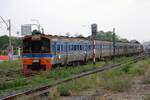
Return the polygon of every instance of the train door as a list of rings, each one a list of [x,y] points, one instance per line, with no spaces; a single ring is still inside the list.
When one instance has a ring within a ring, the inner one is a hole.
[[[67,42],[65,42],[65,56],[64,60],[66,65],[68,64],[68,55],[69,47]]]
[[[59,60],[60,58],[61,46],[59,42],[57,42],[56,45],[56,57],[55,55],[56,59],[55,62],[56,60],[56,64],[60,63]]]
[[[88,59],[88,54],[87,53],[88,47],[87,43],[85,43],[84,50],[85,55],[84,60],[86,63]]]
[[[111,49],[111,43],[109,43],[109,56],[111,57],[112,54]]]
[[[100,60],[102,57],[102,43],[100,43]]]
[[[57,43],[58,42],[55,41],[51,42],[52,47],[51,50],[52,58],[55,60],[52,60],[52,64],[56,64],[56,61],[55,61],[57,53]]]
[[[56,50],[57,44],[55,41],[53,44],[53,51],[56,56],[57,52],[57,48]]]

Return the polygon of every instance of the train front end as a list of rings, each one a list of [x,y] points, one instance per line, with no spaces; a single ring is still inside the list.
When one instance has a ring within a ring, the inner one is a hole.
[[[50,39],[48,38],[44,35],[38,34],[40,35],[36,35],[26,36],[23,38],[23,46],[22,50],[23,48],[22,55],[23,73],[26,75],[28,75],[32,73],[36,73],[38,71],[42,71],[40,70],[46,71],[50,71],[52,67],[51,61],[50,46]]]

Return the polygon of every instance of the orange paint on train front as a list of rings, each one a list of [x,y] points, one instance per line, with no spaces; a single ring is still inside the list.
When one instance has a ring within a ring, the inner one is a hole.
[[[33,62],[35,59],[33,58],[22,58],[22,60],[23,72],[26,76],[27,75],[33,72],[33,70],[31,70],[30,66],[32,66]],[[43,70],[49,72],[52,68],[51,60],[53,59],[49,58],[40,58],[38,59],[40,62],[41,70]]]

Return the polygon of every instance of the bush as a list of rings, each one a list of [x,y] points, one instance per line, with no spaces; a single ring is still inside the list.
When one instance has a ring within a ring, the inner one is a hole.
[[[58,86],[58,91],[60,94],[60,96],[69,96],[70,95],[69,88],[68,86],[63,84],[63,86],[62,84],[59,88]]]
[[[14,80],[16,81],[12,81],[5,83],[0,83],[0,90],[8,89],[11,88],[23,86],[28,84],[26,81],[22,80]]]
[[[139,66],[133,66],[135,67],[131,67],[128,72],[128,74],[137,75],[143,75],[144,73],[144,68]]]
[[[122,71],[126,73],[128,72],[131,67],[131,65],[130,64],[126,64],[128,65],[124,65],[122,68]]]
[[[150,100],[150,94],[148,94],[144,96],[144,100]]]
[[[150,84],[150,79],[149,78],[145,78],[143,81],[144,84]]]
[[[113,70],[115,69],[111,70],[102,74],[100,80],[101,80],[100,85],[106,89],[108,89],[114,91],[122,91],[129,88],[131,85],[130,77],[129,79],[128,76],[124,76],[126,75],[122,72],[121,71],[120,69],[117,69]]]
[[[118,77],[114,77],[112,78],[111,78],[103,80],[102,84],[103,82],[102,86],[106,89],[108,89],[114,91],[123,91],[127,89],[131,86],[131,83],[129,79],[128,78]]]

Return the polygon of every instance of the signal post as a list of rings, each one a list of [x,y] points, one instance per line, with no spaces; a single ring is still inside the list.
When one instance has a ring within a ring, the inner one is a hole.
[[[91,25],[92,36],[93,48],[93,64],[96,64],[96,56],[95,53],[96,55],[95,44],[96,44],[95,40],[97,32],[97,23],[96,25],[95,23]]]

